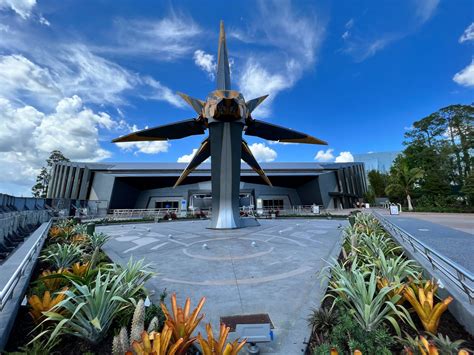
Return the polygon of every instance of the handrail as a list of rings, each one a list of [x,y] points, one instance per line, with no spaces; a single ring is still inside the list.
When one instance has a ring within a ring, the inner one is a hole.
[[[4,308],[8,301],[16,286],[23,275],[26,269],[29,265],[33,257],[36,253],[38,249],[42,247],[43,242],[47,235],[52,222],[51,218],[48,223],[41,232],[41,236],[36,240],[27,253],[18,267],[0,292],[0,312]]]
[[[449,258],[443,255],[418,239],[403,229],[388,220],[378,212],[372,210],[371,212],[379,221],[386,231],[396,239],[401,238],[404,243],[408,243],[412,248],[414,253],[419,253],[430,263],[433,270],[437,270],[445,276],[467,296],[470,304],[474,304],[474,274],[469,271]]]

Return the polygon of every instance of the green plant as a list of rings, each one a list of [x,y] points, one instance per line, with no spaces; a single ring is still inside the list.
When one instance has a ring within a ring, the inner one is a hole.
[[[374,270],[370,273],[369,281],[365,281],[365,275],[362,271],[355,269],[350,273],[346,271],[340,274],[340,279],[329,285],[332,292],[337,293],[339,297],[335,300],[342,304],[351,314],[355,320],[366,332],[370,332],[380,327],[386,320],[390,323],[398,334],[400,334],[400,328],[395,318],[408,322],[414,327],[409,314],[407,310],[400,305],[396,305],[400,298],[398,294],[389,298],[389,294],[393,289],[393,287],[384,287],[377,292],[376,278]]]
[[[379,277],[387,279],[390,282],[402,281],[403,282],[407,280],[410,277],[417,279],[421,272],[421,271],[416,262],[412,260],[405,258],[403,254],[402,254],[397,257],[386,257],[380,250],[379,254],[378,259],[372,261],[369,267],[374,267]]]
[[[367,234],[365,233],[361,234],[358,239],[358,244],[356,248],[358,257],[366,263],[371,264],[375,258],[376,260],[381,252],[385,256],[393,256],[397,254],[402,249],[393,240],[384,233],[376,233],[372,232]]]
[[[24,346],[19,347],[19,351],[11,352],[6,353],[9,355],[40,355],[51,354],[53,349],[60,343],[60,339],[56,339],[49,343],[45,341],[38,340],[31,342]]]
[[[114,275],[110,273],[103,274],[99,270],[93,285],[82,285],[72,281],[75,290],[69,290],[64,292],[66,299],[59,303],[51,311],[43,313],[48,317],[45,321],[52,321],[57,323],[51,334],[47,330],[40,333],[37,338],[49,334],[51,339],[55,339],[59,335],[63,333],[72,335],[83,339],[93,344],[97,344],[101,342],[107,333],[114,318],[123,310],[131,306],[134,301],[125,297],[129,292],[129,288],[136,286],[123,283],[124,274]],[[63,309],[67,311],[66,315],[59,313],[57,309]]]
[[[128,298],[138,298],[137,296],[144,296],[144,291],[143,284],[147,281],[153,276],[153,272],[150,270],[152,265],[150,264],[145,264],[144,258],[135,262],[131,257],[124,267],[117,264],[107,264],[104,268],[109,272],[115,275],[122,275],[121,280],[124,284],[135,285],[129,289],[129,291],[126,296]]]
[[[110,238],[110,237],[103,233],[99,233],[95,232],[93,234],[88,236],[90,245],[91,245],[92,249],[101,248]]]
[[[67,268],[72,264],[78,260],[83,250],[79,246],[72,244],[61,244],[57,243],[53,244],[46,248],[41,258],[46,261],[52,264],[56,269]]]
[[[465,342],[464,340],[459,340],[453,341],[447,336],[444,337],[442,334],[438,333],[438,335],[430,334],[437,347],[441,353],[442,354],[454,354],[458,353],[461,349],[462,344],[466,343]]]
[[[312,329],[318,333],[322,334],[323,336],[327,336],[332,328],[336,324],[338,317],[337,312],[332,308],[323,308],[317,309],[313,309],[311,315],[307,318],[308,322]]]
[[[365,331],[345,309],[342,309],[338,312],[339,316],[337,321],[332,328],[329,335],[324,343],[314,349],[314,354],[336,354],[355,353],[358,349],[364,354],[391,354],[390,349],[394,342],[391,335],[383,325],[369,332]]]

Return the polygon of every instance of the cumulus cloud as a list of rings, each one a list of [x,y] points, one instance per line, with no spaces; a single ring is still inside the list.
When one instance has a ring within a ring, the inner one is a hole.
[[[354,162],[354,158],[350,151],[343,151],[335,158],[335,162],[337,163]]]
[[[12,10],[23,19],[28,19],[32,13],[32,9],[36,6],[36,0],[0,0],[0,10],[8,9]]]
[[[459,43],[462,43],[468,41],[473,41],[474,39],[474,22],[469,25],[459,39]]]
[[[474,86],[474,59],[473,59],[470,64],[463,69],[459,72],[454,75],[453,80],[458,84],[463,86],[467,86],[469,87]]]
[[[110,131],[116,129],[118,124],[106,112],[95,112],[85,106],[79,96],[72,96],[60,100],[52,112],[42,112],[31,105],[18,105],[5,98],[0,98],[0,165],[2,169],[0,176],[0,184],[8,184],[14,188],[13,192],[27,194],[39,169],[52,150],[59,149],[71,160],[88,161],[99,161],[110,157],[112,153],[100,146],[99,137],[100,130]]]
[[[327,149],[326,151],[322,150],[319,150],[314,158],[317,161],[322,162],[326,162],[333,161],[334,159],[334,157],[333,153],[334,149]]]
[[[125,142],[117,143],[117,146],[121,149],[125,151],[133,151],[136,156],[138,153],[151,154],[156,154],[164,152],[168,152],[170,145],[169,141],[140,141],[136,142]],[[120,122],[124,125],[128,127],[130,133],[135,132],[141,130],[135,125],[129,126],[123,121]],[[148,129],[147,125],[144,129]]]
[[[283,90],[291,88],[301,77],[304,71],[314,67],[318,51],[324,37],[326,22],[322,20],[311,11],[297,13],[289,2],[261,1],[258,5],[258,11],[250,30],[246,33],[242,31],[232,31],[234,37],[244,42],[265,46],[265,52],[254,52],[249,55],[238,75],[238,85],[247,100],[267,94],[271,95],[254,112],[254,116],[267,117],[271,114],[271,104],[274,98]]]
[[[177,161],[179,163],[189,163],[197,151],[197,148],[193,149],[192,153],[183,155],[178,158]]]
[[[262,143],[254,143],[250,145],[249,146],[249,147],[257,162],[270,162],[274,161],[277,157],[277,152],[271,148]]]
[[[194,63],[202,70],[207,73],[210,79],[214,81],[216,69],[216,64],[214,55],[209,54],[205,52],[202,50],[196,50],[193,55]]]

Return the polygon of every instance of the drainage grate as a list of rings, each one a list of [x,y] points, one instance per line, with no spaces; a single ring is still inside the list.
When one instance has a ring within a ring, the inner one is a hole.
[[[268,314],[251,314],[247,315],[243,315],[225,316],[220,318],[220,322],[225,324],[226,326],[230,327],[230,332],[235,332],[237,324],[264,324],[269,323],[272,330],[274,328],[273,324]]]

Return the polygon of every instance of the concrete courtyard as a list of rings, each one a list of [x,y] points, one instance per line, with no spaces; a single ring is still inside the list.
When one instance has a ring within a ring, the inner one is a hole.
[[[203,310],[206,315],[199,330],[203,331],[205,323],[210,322],[216,330],[221,316],[265,313],[269,315],[274,326],[275,341],[262,347],[262,353],[283,354],[297,354],[304,350],[311,334],[306,319],[313,307],[318,307],[325,292],[326,284],[321,284],[318,274],[326,264],[325,260],[336,258],[339,253],[343,227],[348,223],[342,220],[310,219],[260,220],[261,226],[235,230],[218,231],[206,229],[209,221],[191,221],[101,226],[96,229],[111,236],[104,249],[114,262],[125,264],[131,256],[135,259],[143,258],[154,264],[157,275],[146,285],[154,294],[151,301],[158,301],[160,293],[166,288],[168,293],[176,292],[179,304],[184,304],[185,297],[191,297],[192,305],[196,305],[200,298],[205,296],[207,300]]]

